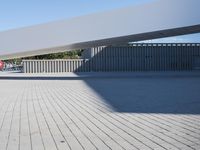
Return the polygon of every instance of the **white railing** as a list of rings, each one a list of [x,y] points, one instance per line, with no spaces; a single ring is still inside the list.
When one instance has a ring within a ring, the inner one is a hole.
[[[23,60],[23,72],[26,73],[54,73],[71,72],[88,72],[90,69],[90,65],[88,59],[61,59],[57,60]]]

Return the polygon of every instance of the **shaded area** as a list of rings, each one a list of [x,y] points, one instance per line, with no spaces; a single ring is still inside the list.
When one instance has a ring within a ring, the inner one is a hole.
[[[126,75],[125,77],[97,79],[86,79],[84,80],[88,85],[90,87],[103,97],[115,110],[117,112],[140,113],[161,113],[184,114],[200,114],[200,77],[198,72],[193,72],[189,75],[183,71],[186,70],[194,70],[194,54],[199,57],[199,46],[189,49],[182,45],[176,48],[172,46],[161,48],[158,46],[152,46],[152,48],[147,47],[143,50],[142,47],[131,47],[127,49],[121,48],[112,49],[106,48],[94,49],[95,54],[90,60],[80,67],[77,71],[85,66],[90,65],[91,70],[96,72],[100,71],[121,71],[125,72],[134,71],[144,71],[140,74],[136,74],[129,78]],[[177,77],[175,72],[167,72],[170,71],[180,71]],[[147,71],[159,71],[152,74]],[[158,72],[160,71],[168,71],[166,72]],[[125,54],[124,51],[128,51]],[[114,73],[118,75],[118,72]]]
[[[200,78],[194,78],[190,77],[186,78],[156,78],[147,77],[143,78],[132,78],[126,79],[128,78],[114,79],[88,79],[84,80],[89,86],[99,94],[118,112],[141,113],[162,113],[185,114],[200,114],[200,95],[199,91],[200,87]]]
[[[29,75],[20,76],[21,74],[13,76],[1,76],[0,80],[46,80],[81,80],[85,82],[89,87],[100,95],[116,112],[127,113],[153,113],[176,114],[200,114],[200,91],[199,93],[200,85],[200,77],[199,72],[159,72],[153,73],[143,72],[136,72],[134,73],[78,73],[77,76],[61,76],[55,74],[51,76],[50,75],[38,76],[27,76]]]

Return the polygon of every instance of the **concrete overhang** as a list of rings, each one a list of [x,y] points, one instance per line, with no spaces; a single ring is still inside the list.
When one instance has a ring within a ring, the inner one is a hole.
[[[130,42],[159,38],[181,35],[200,32],[200,0],[156,0],[146,4],[138,5],[106,12],[93,14],[70,19],[32,26],[23,28],[0,32],[0,59],[6,59],[53,53],[86,48],[100,46],[112,45]]]

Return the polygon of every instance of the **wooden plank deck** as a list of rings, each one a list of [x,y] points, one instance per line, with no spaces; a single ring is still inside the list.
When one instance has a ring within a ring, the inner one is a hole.
[[[114,98],[118,91],[124,93],[126,89],[119,89],[116,84],[130,83],[122,87],[128,86],[129,89],[134,88],[133,79],[129,78],[122,82],[121,79],[100,79],[98,78],[85,81],[81,80],[0,80],[0,150],[60,150],[91,150],[96,149],[101,150],[112,149],[116,150],[121,149],[131,150],[136,149],[194,149],[200,149],[200,114],[163,113],[127,112],[119,112],[111,103],[107,102],[107,98],[93,89],[87,82],[92,82],[99,85],[106,86],[106,83],[113,84],[114,90],[110,91]],[[142,95],[131,95],[129,92],[129,95],[122,94],[121,100],[132,96],[133,98]],[[197,93],[195,103],[192,105],[200,105],[200,100]],[[200,78],[195,78],[195,83],[199,83]],[[190,85],[187,79],[185,84]],[[198,90],[196,86],[193,90]]]

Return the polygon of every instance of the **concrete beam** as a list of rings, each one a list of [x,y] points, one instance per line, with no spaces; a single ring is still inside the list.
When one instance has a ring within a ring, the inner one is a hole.
[[[80,49],[85,48],[108,45],[144,40],[188,34],[200,32],[200,0],[169,0],[165,1],[161,0],[156,0],[146,4],[138,5],[106,12],[93,14],[74,18],[67,20],[59,21],[17,29],[1,32],[0,33],[0,59],[5,59],[37,55],[60,52],[68,50]]]

